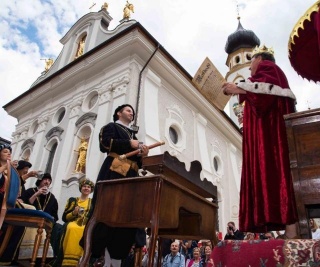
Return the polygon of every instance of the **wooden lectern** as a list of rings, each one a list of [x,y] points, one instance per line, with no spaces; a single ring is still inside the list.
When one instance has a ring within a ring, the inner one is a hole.
[[[320,218],[320,136],[320,109],[314,109],[290,114],[284,116],[287,130],[287,134],[289,149],[290,164],[299,219],[300,236],[304,239],[307,238],[311,238],[311,234],[309,226],[309,218]]]
[[[152,267],[157,239],[159,237],[183,239],[207,239],[216,240],[215,229],[217,218],[217,205],[205,198],[212,198],[216,201],[216,187],[211,183],[205,180],[203,185],[196,178],[200,179],[201,164],[196,161],[191,163],[190,173],[186,171],[183,164],[166,152],[164,154],[143,158],[143,167],[145,171],[152,172],[154,175],[130,178],[102,181],[97,182],[97,200],[93,214],[85,230],[84,237],[84,254],[78,265],[82,267],[87,267],[89,261],[91,249],[92,230],[99,221],[113,227],[124,227],[143,228],[147,227],[151,230],[150,241],[150,246],[148,267]],[[192,183],[192,176],[196,182]]]

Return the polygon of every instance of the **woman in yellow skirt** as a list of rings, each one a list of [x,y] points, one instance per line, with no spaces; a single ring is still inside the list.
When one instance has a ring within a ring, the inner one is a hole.
[[[88,214],[90,210],[91,204],[91,198],[88,197],[93,191],[94,187],[94,183],[87,179],[86,179],[79,183],[79,189],[81,193],[80,197],[72,197],[68,199],[62,218],[65,223],[61,230],[61,237],[59,237],[59,250],[58,254],[56,258],[49,266],[68,266],[72,267],[76,266],[79,260],[83,254],[83,250],[79,243],[84,231],[85,224],[87,223],[88,218]]]

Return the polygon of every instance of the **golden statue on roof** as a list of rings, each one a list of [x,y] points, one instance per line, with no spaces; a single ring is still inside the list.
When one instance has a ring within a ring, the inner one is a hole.
[[[45,59],[45,72],[46,72],[50,69],[54,62],[52,58],[48,58],[50,59]]]
[[[103,2],[105,3],[101,6],[101,10],[104,9],[107,11],[108,7],[108,3],[107,2]]]
[[[124,6],[123,13],[124,13],[123,16],[124,19],[130,19],[131,12],[134,13],[134,8],[133,4],[129,3],[128,0],[127,1],[125,8]]]
[[[83,37],[82,38],[78,44],[77,53],[76,51],[75,59],[76,59],[84,54],[84,49],[86,37],[86,35]]]

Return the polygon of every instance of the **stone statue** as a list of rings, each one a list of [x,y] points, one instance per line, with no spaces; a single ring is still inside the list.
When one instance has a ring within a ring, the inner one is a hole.
[[[86,164],[86,158],[88,146],[88,143],[86,139],[85,138],[81,138],[81,142],[78,148],[79,149],[74,151],[77,152],[78,152],[78,159],[76,165],[75,172],[80,173],[84,173],[84,171]]]
[[[104,9],[107,11],[108,7],[108,3],[107,2],[103,2],[105,3],[101,6],[101,10]]]
[[[45,72],[47,72],[53,64],[54,62],[52,58],[48,58],[50,59],[45,59]]]
[[[123,10],[124,13],[123,16],[124,19],[129,19],[130,17],[130,12],[134,13],[134,8],[133,4],[130,4],[127,0],[127,3],[124,9]]]

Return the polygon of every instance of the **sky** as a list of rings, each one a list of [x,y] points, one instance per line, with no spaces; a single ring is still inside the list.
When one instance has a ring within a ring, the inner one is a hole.
[[[212,0],[129,0],[134,6],[134,12],[130,17],[141,23],[146,29],[182,66],[193,77],[203,60],[208,57],[224,77],[228,71],[226,64],[227,54],[224,50],[228,36],[237,30],[238,24],[238,13],[243,27],[254,32],[260,40],[261,44],[274,48],[276,61],[286,74],[291,88],[297,98],[297,112],[320,107],[320,85],[299,76],[290,64],[288,56],[288,43],[290,35],[295,25],[304,14],[316,1],[312,0]],[[56,59],[62,49],[61,39],[75,22],[89,12],[98,12],[105,1],[71,0],[0,0],[0,78],[1,82],[0,113],[0,137],[11,140],[11,136],[14,131],[17,120],[9,115],[2,107],[9,102],[28,90],[44,69],[45,63],[43,59],[48,58]],[[109,30],[114,29],[122,18],[126,0],[106,0],[109,5],[108,11],[113,19],[109,26]]]

